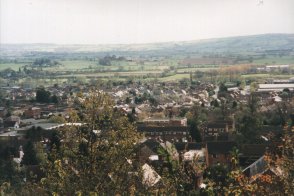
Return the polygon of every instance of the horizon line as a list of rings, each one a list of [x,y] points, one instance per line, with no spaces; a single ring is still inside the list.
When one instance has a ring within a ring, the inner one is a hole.
[[[214,37],[208,38],[189,40],[169,41],[148,42],[132,43],[96,43],[92,44],[88,43],[57,43],[41,42],[19,43],[1,43],[0,41],[0,48],[1,46],[2,45],[62,45],[66,46],[75,45],[90,45],[94,46],[101,45],[141,45],[161,44],[174,43],[178,43],[193,42],[206,41],[220,39],[232,38],[243,37],[259,36],[270,35],[294,35],[294,31],[293,33],[266,33],[258,34],[238,35],[234,36]]]

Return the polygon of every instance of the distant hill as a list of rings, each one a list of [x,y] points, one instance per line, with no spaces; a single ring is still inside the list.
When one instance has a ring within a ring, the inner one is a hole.
[[[288,53],[294,51],[294,34],[263,34],[261,35],[257,35],[233,37],[201,40],[195,41],[176,42],[156,43],[147,44],[105,45],[69,45],[47,44],[1,44],[0,46],[1,52],[0,57],[5,57],[13,55],[29,55],[34,56],[35,53],[47,53],[51,55],[64,54],[83,54],[90,53],[94,55],[100,54],[103,55],[107,54],[124,55],[150,55],[161,56],[172,55],[217,54],[243,54],[266,53],[280,53],[278,52]]]
[[[196,51],[205,52],[236,52],[258,52],[276,50],[294,50],[294,34],[266,34],[262,35],[257,35],[247,36],[233,37],[213,39],[203,40],[198,41],[194,42],[185,42],[180,45],[174,47],[174,49],[181,50],[188,52],[198,52]]]

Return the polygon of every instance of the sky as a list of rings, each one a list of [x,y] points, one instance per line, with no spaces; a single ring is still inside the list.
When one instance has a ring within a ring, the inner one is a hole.
[[[273,33],[294,33],[294,0],[0,0],[0,43],[45,43],[68,44],[122,44],[145,43],[176,41],[187,41],[223,37]]]

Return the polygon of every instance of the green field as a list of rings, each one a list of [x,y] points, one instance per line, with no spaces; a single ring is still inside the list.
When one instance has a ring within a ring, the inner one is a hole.
[[[111,64],[113,65],[107,66],[99,65],[97,61],[81,60],[69,60],[65,61],[58,61],[62,64],[60,66],[56,67],[49,68],[45,68],[46,70],[59,71],[70,71],[83,70],[87,69],[89,71],[93,70],[108,71],[119,71],[117,72],[128,71],[132,72],[135,71],[159,71],[170,68],[166,65],[161,65],[160,66],[158,62],[147,62],[143,64],[138,63],[134,62],[120,61],[113,61]]]
[[[266,78],[270,77],[270,74],[247,74],[246,75],[242,75],[240,76],[246,79],[247,78]]]
[[[177,63],[181,60],[171,56],[171,59],[152,60],[143,62],[137,61],[112,61],[112,66],[107,66],[99,65],[97,60],[93,61],[89,60],[60,60],[58,61],[61,65],[54,67],[43,67],[42,70],[51,71],[56,73],[57,82],[51,79],[48,81],[41,81],[45,83],[58,83],[73,79],[83,80],[100,79],[106,80],[110,79],[113,80],[117,79],[120,80],[129,77],[147,80],[156,78],[160,81],[176,81],[190,78],[190,72],[194,73],[198,71],[205,72],[213,70],[217,70],[221,67],[217,65],[204,65],[184,66]],[[266,56],[264,59],[254,60],[253,64],[289,64],[294,63],[294,57],[290,56],[285,56],[281,57],[277,56]],[[267,73],[265,74],[245,74],[241,75],[242,78],[254,80],[264,81],[267,79],[287,79],[294,76],[294,75],[282,75],[277,73],[273,74]],[[10,68],[16,71],[22,66],[30,64],[29,62],[23,63],[4,63],[0,64],[0,71],[5,69]],[[212,80],[212,78],[204,74],[204,76],[198,80]],[[167,77],[161,77],[163,74]],[[213,78],[217,80],[220,78]]]
[[[66,61],[59,61],[60,64],[61,62],[61,66],[57,67],[59,68],[54,67],[50,68],[47,68],[48,70],[53,69],[53,70],[68,71],[77,70],[89,68],[91,66],[97,66],[97,63],[93,61],[79,60],[68,60]]]
[[[111,77],[128,76],[143,76],[149,74],[160,74],[163,72],[159,71],[135,71],[131,72],[109,72],[91,73],[79,74],[61,75],[57,77],[62,78],[80,77]]]
[[[158,80],[163,82],[170,81],[175,81],[183,79],[187,79],[190,78],[190,74],[174,74],[176,75],[160,78],[158,78]]]
[[[294,56],[281,56],[283,57],[275,56],[270,56],[260,59],[253,60],[252,64],[264,65],[268,64],[266,65],[277,64],[294,64]]]
[[[292,74],[288,75],[284,75],[276,74],[278,75],[272,74],[247,74],[245,75],[241,75],[241,77],[246,79],[253,78],[261,78],[265,79],[266,78],[281,79],[287,79],[293,77],[294,77],[294,75]]]
[[[4,64],[0,64],[0,71],[10,68],[16,71],[18,71],[20,67],[24,66],[26,64],[24,63],[2,63]]]
[[[208,68],[202,67],[198,67],[200,68],[181,68],[177,69],[177,73],[181,73],[194,72],[198,71],[205,72],[213,70],[216,70],[220,68],[216,67],[206,67]]]

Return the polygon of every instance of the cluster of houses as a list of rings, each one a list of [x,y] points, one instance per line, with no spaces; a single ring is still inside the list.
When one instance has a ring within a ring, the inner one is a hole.
[[[151,171],[158,174],[152,177],[153,181],[148,182],[151,187],[160,182],[160,176],[158,175],[163,158],[157,149],[162,148],[175,160],[185,163],[196,161],[205,168],[218,164],[222,164],[230,166],[232,157],[231,153],[236,146],[238,146],[234,139],[236,131],[236,123],[233,115],[231,115],[231,120],[222,120],[209,118],[207,122],[202,122],[200,126],[200,133],[202,142],[195,142],[191,137],[191,131],[186,117],[180,117],[182,112],[189,109],[195,104],[208,108],[215,107],[212,102],[221,102],[221,98],[217,96],[218,87],[209,83],[204,83],[196,85],[192,88],[184,84],[172,82],[168,83],[141,84],[135,83],[117,85],[111,88],[106,88],[100,89],[109,94],[115,101],[115,108],[126,115],[134,115],[136,120],[137,131],[144,134],[145,138],[141,141],[138,156],[138,158],[144,167],[146,171]],[[39,127],[45,130],[50,130],[62,124],[55,122],[50,122],[51,116],[59,116],[65,119],[69,118],[69,109],[74,108],[75,102],[78,99],[77,94],[87,94],[90,90],[91,86],[81,85],[65,85],[46,88],[50,93],[58,97],[58,103],[52,104],[41,104],[33,101],[36,95],[35,89],[25,89],[18,87],[6,87],[1,89],[6,91],[6,95],[5,99],[10,102],[10,106],[0,106],[0,141],[14,137],[21,141],[24,131],[34,126]],[[261,97],[262,105],[269,106],[286,99],[293,99],[293,84],[289,83],[287,85],[283,84],[260,84],[256,94]],[[240,163],[245,169],[247,175],[254,175],[254,171],[250,173],[250,168],[253,168],[252,164],[260,164],[260,158],[264,155],[267,145],[262,144],[248,144],[241,146]],[[226,99],[240,103],[246,102],[251,92],[243,90],[237,88],[226,91]],[[203,168],[195,173],[195,187],[199,187],[202,183]],[[289,89],[289,97],[280,96],[280,90]]]
[[[161,148],[165,150],[174,161],[179,161],[183,164],[195,164],[200,167],[195,172],[194,184],[195,188],[199,188],[203,183],[203,173],[206,168],[215,166],[220,164],[230,167],[232,166],[232,151],[238,146],[236,142],[232,141],[208,141],[199,143],[195,142],[172,142],[164,140],[157,138],[150,138],[143,141],[140,145],[140,149],[138,155],[139,161],[143,164],[148,164],[154,171],[158,175],[162,168],[161,168],[165,161],[163,156],[158,149]],[[255,168],[261,158],[263,158],[265,153],[267,149],[267,145],[250,144],[246,144],[241,146],[240,152],[240,164],[244,168],[244,173],[249,177],[255,176],[258,171],[251,171],[247,168]],[[263,167],[259,168],[258,172],[262,173],[266,166],[267,165],[263,165]]]

